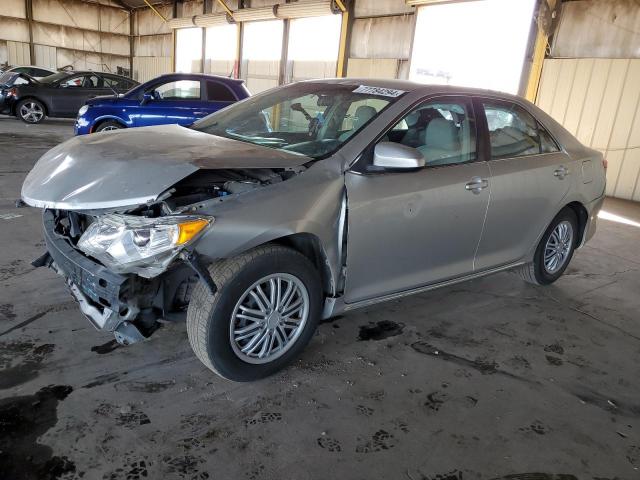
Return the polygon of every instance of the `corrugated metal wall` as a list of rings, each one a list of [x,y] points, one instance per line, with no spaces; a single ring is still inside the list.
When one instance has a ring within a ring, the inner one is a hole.
[[[584,144],[603,152],[609,163],[607,174],[607,194],[619,198],[640,201],[640,59],[620,59],[583,58],[579,59],[549,59],[545,60],[536,103],[570,131]]]
[[[171,57],[133,57],[133,78],[139,82],[143,83],[162,74],[167,73],[172,71]]]

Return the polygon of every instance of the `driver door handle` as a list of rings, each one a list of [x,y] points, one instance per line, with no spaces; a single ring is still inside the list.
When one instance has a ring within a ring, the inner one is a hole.
[[[465,184],[465,189],[475,194],[480,194],[483,189],[487,188],[489,184],[488,180],[480,177],[473,177],[469,182]]]
[[[560,179],[564,179],[565,176],[569,175],[569,169],[563,166],[561,166],[554,171],[554,176]]]

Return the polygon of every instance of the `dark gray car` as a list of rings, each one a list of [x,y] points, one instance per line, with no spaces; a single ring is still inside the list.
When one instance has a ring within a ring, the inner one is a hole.
[[[492,92],[396,81],[340,79],[297,83],[260,94],[207,117],[188,128],[171,125],[103,133],[69,140],[45,154],[27,177],[21,194],[26,203],[44,209],[44,233],[48,251],[34,264],[50,266],[64,277],[85,315],[97,328],[112,331],[121,344],[141,340],[157,328],[159,320],[186,319],[190,343],[203,364],[228,379],[247,381],[270,375],[295,358],[310,340],[319,320],[348,310],[514,268],[527,282],[549,284],[561,277],[575,250],[592,237],[606,186],[603,155],[584,146],[541,110],[521,98]]]

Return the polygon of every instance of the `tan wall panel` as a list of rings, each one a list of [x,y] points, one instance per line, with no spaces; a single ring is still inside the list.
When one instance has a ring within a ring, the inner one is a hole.
[[[585,104],[582,115],[575,134],[580,141],[587,145],[591,145],[593,134],[602,104],[603,95],[606,88],[611,66],[611,60],[605,59],[596,59],[594,63],[593,70],[587,91]]]
[[[28,43],[8,41],[7,43],[8,61],[9,65],[30,65],[30,51]]]
[[[640,59],[549,59],[545,60],[540,86],[536,103],[574,134],[584,144],[603,152],[608,162],[606,193],[612,196],[640,201]]]
[[[350,58],[348,64],[347,77],[383,78],[390,79],[396,78],[398,71],[398,60],[394,58],[380,59],[358,59]]]
[[[0,18],[0,39],[3,40],[21,42],[28,42],[29,40],[28,25],[26,21],[21,19],[5,18]]]
[[[57,60],[56,47],[53,47],[35,44],[34,46],[35,54],[35,65],[49,68],[53,69],[57,69]]]
[[[577,132],[580,121],[587,99],[587,92],[593,69],[595,63],[593,59],[589,59],[583,62],[578,62],[575,72],[572,88],[568,96],[568,102],[563,124],[567,129],[573,133]]]

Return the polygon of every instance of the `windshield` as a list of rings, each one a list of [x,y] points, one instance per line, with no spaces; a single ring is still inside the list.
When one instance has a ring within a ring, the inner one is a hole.
[[[70,75],[69,74],[68,72],[58,72],[51,75],[44,77],[39,80],[40,83],[52,83],[64,78],[65,78]]]
[[[327,156],[338,150],[344,143],[405,92],[398,90],[352,85],[304,82],[257,95],[196,122],[192,128],[206,133],[301,154],[317,159]]]

